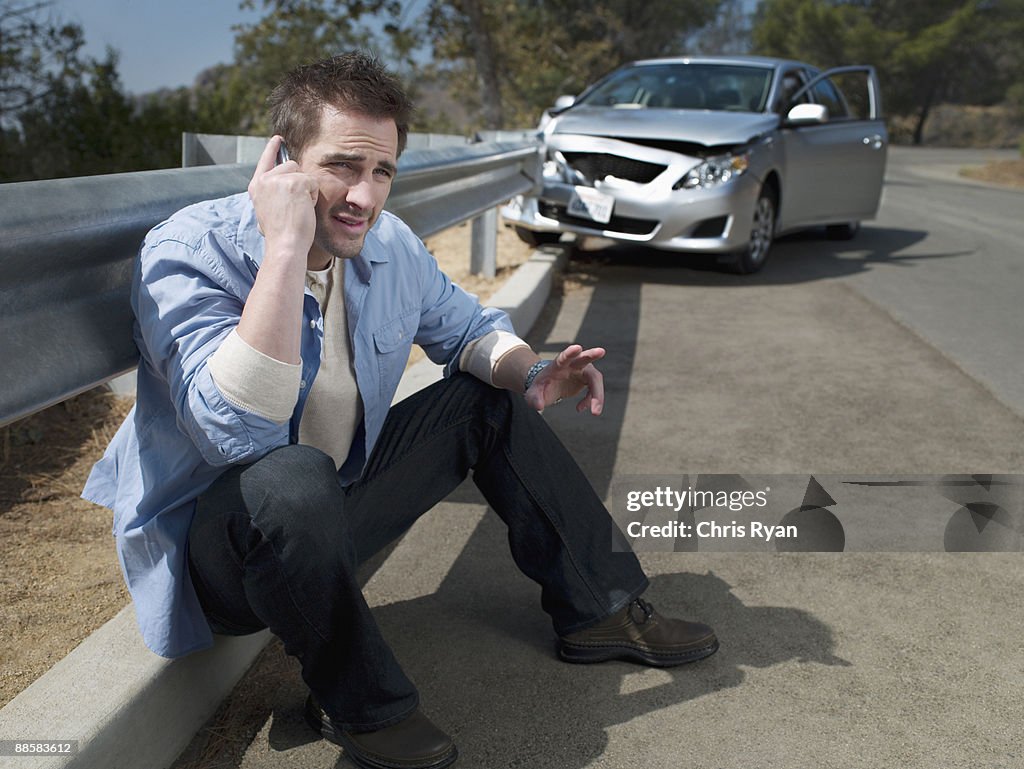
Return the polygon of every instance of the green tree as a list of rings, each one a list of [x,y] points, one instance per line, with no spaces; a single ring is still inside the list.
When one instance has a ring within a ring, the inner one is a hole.
[[[366,13],[382,11],[383,2],[359,2],[355,0],[261,0],[265,15],[255,23],[235,25],[234,63],[213,68],[201,74],[196,85],[197,110],[203,124],[219,124],[224,133],[267,133],[265,99],[286,72],[300,65],[356,48],[370,48],[372,37],[365,28],[357,26],[357,20]],[[257,0],[243,0],[240,7],[249,10],[257,8]]]
[[[84,42],[81,28],[76,25],[60,23],[49,15],[50,2],[17,2],[13,0],[0,0],[0,125],[9,130],[16,120],[16,114],[52,91],[59,84],[77,77],[81,70],[79,51]]]
[[[521,127],[532,124],[559,93],[578,92],[593,80],[629,60],[683,52],[686,36],[712,21],[721,0],[655,0],[642,4],[617,0],[525,0],[433,0],[428,7],[428,38],[438,67],[444,70],[459,98],[479,106],[483,128]]]
[[[266,132],[265,97],[286,71],[297,65],[370,43],[369,33],[355,26],[355,20],[366,11],[398,12],[381,1],[360,4],[357,0],[262,0],[266,14],[256,23],[236,26],[234,62],[213,67],[200,74],[192,88],[166,89],[134,98],[124,91],[118,72],[118,55],[111,49],[102,61],[77,57],[83,38],[80,28],[52,22],[45,28],[33,14],[41,13],[45,5],[19,6],[20,41],[29,40],[27,19],[32,19],[32,30],[42,35],[31,50],[25,41],[16,50],[4,26],[4,84],[15,84],[8,87],[11,120],[0,126],[0,182],[173,167],[179,165],[182,131],[240,134]],[[41,53],[55,41],[73,41],[47,58]],[[256,0],[242,0],[243,8],[256,8]]]
[[[752,38],[755,53],[802,59],[823,67],[853,63],[872,63],[879,72],[887,109],[894,114],[914,117],[913,141],[920,144],[927,118],[934,106],[943,101],[966,103],[994,103],[1002,100],[1013,82],[1019,82],[1022,58],[1020,41],[1024,35],[1024,4],[1019,0],[988,1],[936,0],[762,0],[758,7]]]
[[[21,145],[21,132],[17,117],[18,113],[52,91],[56,84],[77,76],[80,66],[78,54],[83,42],[81,28],[63,24],[49,16],[49,2],[19,2],[15,0],[0,0],[0,181],[13,177],[24,178],[26,163]]]
[[[197,122],[208,132],[258,134],[268,132],[265,101],[268,94],[286,72],[298,65],[357,48],[373,51],[402,76],[414,98],[421,88],[435,93],[438,84],[429,77],[430,67],[422,64],[417,54],[424,35],[408,17],[415,4],[395,0],[244,0],[240,6],[249,10],[261,7],[265,14],[256,23],[236,25],[234,61],[207,69],[199,75],[193,88]],[[457,123],[448,116],[427,120],[420,113],[415,117],[417,129],[449,130]],[[375,15],[385,34],[374,34],[364,25],[365,20]]]
[[[139,97],[132,97],[124,91],[118,72],[118,55],[109,49],[103,60],[87,60],[76,80],[56,79],[47,91],[18,113],[18,127],[4,133],[7,154],[0,162],[0,181],[20,181],[174,167],[180,164],[182,131],[207,130],[196,115],[191,89],[166,89]]]
[[[181,162],[182,132],[213,132],[212,128],[203,123],[195,108],[195,99],[191,88],[164,89],[134,99],[134,113],[130,123],[132,132],[126,145],[124,158],[125,170],[178,167]]]
[[[132,105],[122,90],[117,70],[117,55],[109,50],[104,61],[87,63],[81,77],[72,82],[56,80],[48,91],[19,113],[22,163],[19,176],[37,179],[96,174],[123,170],[126,140],[130,134],[133,111]]]

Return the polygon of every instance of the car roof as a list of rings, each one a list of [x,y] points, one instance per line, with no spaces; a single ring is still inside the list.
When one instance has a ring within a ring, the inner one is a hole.
[[[625,66],[645,66],[670,63],[685,64],[711,64],[755,66],[769,68],[778,68],[791,65],[796,66],[808,67],[809,65],[799,61],[770,57],[741,55],[731,56],[699,55],[701,56],[692,56],[666,57],[661,58],[637,60]]]

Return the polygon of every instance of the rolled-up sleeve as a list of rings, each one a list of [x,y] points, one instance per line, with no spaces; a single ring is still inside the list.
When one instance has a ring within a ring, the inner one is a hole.
[[[506,353],[518,348],[529,348],[528,344],[516,335],[506,331],[497,330],[473,340],[464,348],[460,358],[460,370],[467,372],[487,383],[493,385],[493,375],[497,364]]]
[[[208,464],[225,465],[253,458],[288,442],[288,425],[231,402],[218,387],[209,365],[211,358],[238,323],[251,280],[235,272],[239,260],[230,261],[223,253],[225,246],[214,233],[207,233],[193,243],[156,230],[142,247],[133,292],[133,306],[137,320],[137,341],[147,362],[167,383],[180,428],[192,441]]]
[[[234,406],[257,414],[280,424],[288,421],[296,404],[301,379],[302,365],[283,362],[270,357],[249,345],[239,335],[236,328],[231,331],[211,357],[208,364],[215,383],[226,399]]]

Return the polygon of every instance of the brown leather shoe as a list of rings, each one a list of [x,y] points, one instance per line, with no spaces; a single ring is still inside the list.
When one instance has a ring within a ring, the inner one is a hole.
[[[367,769],[440,769],[453,763],[459,755],[452,738],[439,729],[417,709],[409,717],[394,725],[371,732],[348,732],[335,725],[311,695],[306,701],[305,716],[310,726],[326,739],[342,747],[349,758],[358,766]]]
[[[651,605],[639,597],[624,608],[596,625],[560,638],[559,651],[561,659],[575,663],[591,663],[614,659],[625,659],[656,667],[667,667],[695,661],[709,656],[719,649],[719,643],[712,629],[708,625],[660,616]]]

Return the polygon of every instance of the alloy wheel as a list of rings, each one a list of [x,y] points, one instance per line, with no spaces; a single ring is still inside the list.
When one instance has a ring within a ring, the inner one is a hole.
[[[748,247],[748,258],[749,266],[755,268],[763,262],[771,246],[774,230],[775,207],[772,198],[763,191],[756,204],[752,224],[750,240]]]

